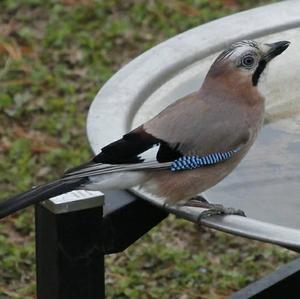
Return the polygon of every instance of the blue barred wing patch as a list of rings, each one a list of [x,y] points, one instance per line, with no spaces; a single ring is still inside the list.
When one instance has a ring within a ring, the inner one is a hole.
[[[210,166],[224,161],[230,158],[241,149],[239,148],[236,149],[224,152],[219,152],[210,154],[203,156],[192,155],[190,156],[183,156],[172,162],[170,169],[173,171],[188,170],[195,169],[201,167]]]

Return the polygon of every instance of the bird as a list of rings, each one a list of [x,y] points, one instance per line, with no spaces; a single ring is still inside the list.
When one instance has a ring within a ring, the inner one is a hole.
[[[234,43],[218,55],[212,64],[199,90],[177,100],[168,106],[157,115],[105,147],[91,160],[81,165],[68,170],[59,178],[51,182],[33,188],[20,194],[14,196],[0,203],[0,219],[28,206],[77,189],[105,191],[115,189],[126,189],[137,186],[168,204],[173,205],[186,205],[198,201],[198,206],[206,207],[224,214],[233,212],[220,205],[215,205],[204,200],[199,194],[215,185],[233,171],[247,153],[253,144],[263,124],[264,119],[265,99],[260,89],[261,77],[270,61],[288,48],[291,42],[283,41],[271,43],[264,43],[252,40],[243,40]]]

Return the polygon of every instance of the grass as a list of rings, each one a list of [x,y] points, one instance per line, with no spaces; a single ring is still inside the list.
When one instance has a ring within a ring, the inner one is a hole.
[[[220,1],[196,0],[179,1],[111,0],[100,1],[84,0],[1,0],[0,6],[0,175],[1,199],[9,196],[60,175],[67,168],[87,160],[91,155],[85,135],[86,116],[90,103],[104,82],[121,67],[139,54],[160,42],[178,33],[211,20],[271,1],[224,0]],[[107,258],[107,288],[108,298],[170,298],[174,299],[197,298],[225,298],[231,293],[295,257],[291,252],[274,246],[246,240],[195,226],[182,220],[170,217],[125,252]],[[29,208],[0,222],[0,298],[34,298],[35,284],[33,210]]]

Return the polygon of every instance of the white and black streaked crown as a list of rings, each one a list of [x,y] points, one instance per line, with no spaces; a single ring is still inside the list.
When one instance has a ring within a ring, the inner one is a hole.
[[[221,53],[218,57],[216,61],[221,61],[227,59],[229,59],[234,53],[235,55],[233,56],[238,56],[242,53],[252,49],[253,50],[260,51],[260,49],[258,43],[252,40],[242,40],[244,41],[240,41],[233,44],[228,48]]]

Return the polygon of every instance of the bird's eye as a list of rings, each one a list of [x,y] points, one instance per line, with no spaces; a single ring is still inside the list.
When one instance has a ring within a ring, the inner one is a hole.
[[[247,68],[252,67],[255,61],[254,57],[249,55],[243,57],[241,62],[242,66],[247,67]]]

